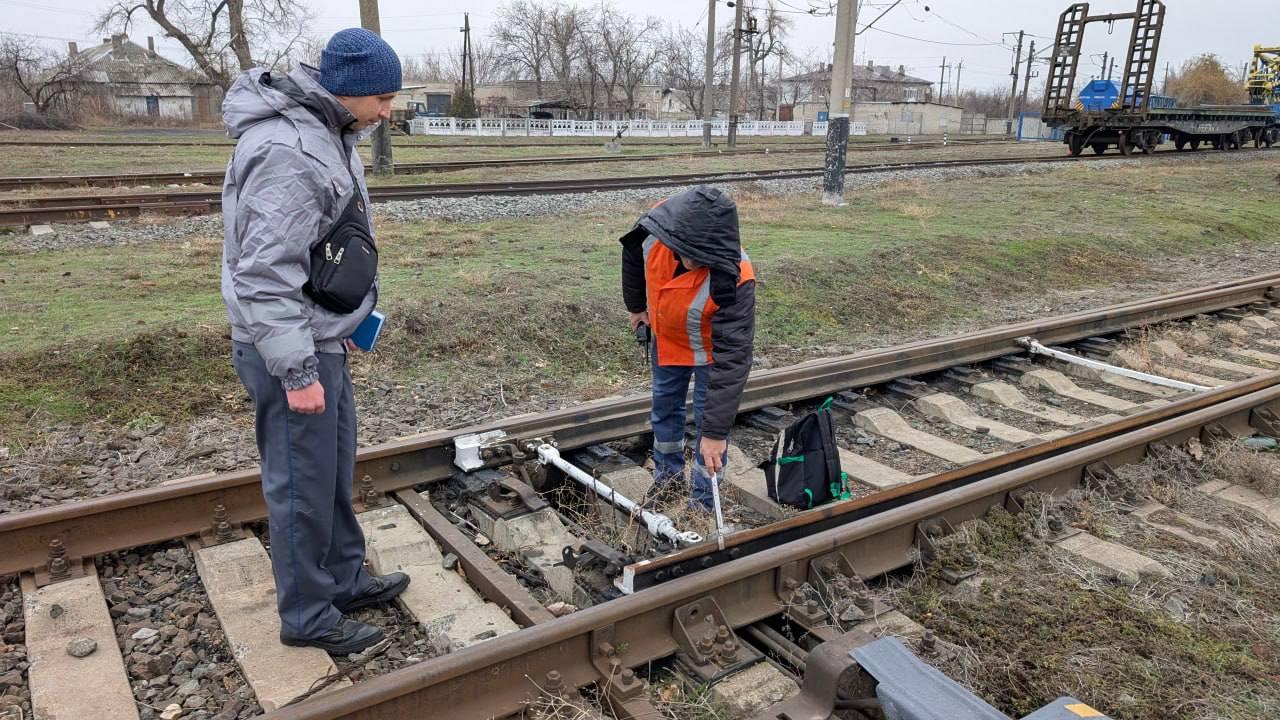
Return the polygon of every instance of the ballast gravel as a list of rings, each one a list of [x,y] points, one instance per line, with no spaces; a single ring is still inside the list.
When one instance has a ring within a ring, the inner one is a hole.
[[[604,207],[647,204],[679,192],[683,187],[662,187],[565,194],[518,196],[483,196],[464,198],[435,198],[379,203],[374,210],[381,220],[409,222],[431,219],[461,222],[479,222],[500,219],[556,215]],[[221,215],[168,220],[130,220],[115,222],[104,230],[77,224],[53,225],[54,233],[34,236],[26,232],[0,233],[0,245],[29,250],[53,250],[122,245],[187,242],[193,236],[221,236],[222,230]],[[846,176],[846,192],[907,181],[930,182],[1050,173],[1060,168],[1076,167],[1075,163],[1015,163],[1007,165],[912,169]],[[770,196],[791,196],[820,192],[821,178],[813,178],[711,182],[707,183],[733,192],[749,192]],[[1091,161],[1083,166],[1090,170],[1183,162],[1188,158],[1174,157],[1117,158]],[[1261,151],[1242,151],[1228,154],[1199,154],[1195,162],[1227,162],[1257,160]]]

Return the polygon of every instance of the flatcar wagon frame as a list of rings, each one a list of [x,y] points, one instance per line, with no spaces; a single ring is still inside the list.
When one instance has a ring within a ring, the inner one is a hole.
[[[1203,144],[1222,150],[1234,150],[1251,143],[1256,147],[1268,147],[1280,142],[1280,119],[1270,107],[1255,105],[1225,106],[1203,106],[1196,108],[1150,108],[1148,103],[1164,20],[1165,6],[1158,0],[1138,0],[1135,12],[1090,16],[1088,3],[1078,3],[1069,7],[1060,17],[1045,95],[1043,121],[1050,126],[1066,128],[1062,139],[1074,156],[1089,148],[1099,155],[1114,145],[1125,156],[1136,151],[1150,153],[1167,138],[1173,141],[1178,150],[1196,150]],[[1133,20],[1133,25],[1117,107],[1099,111],[1087,111],[1071,103],[1086,25],[1099,22],[1113,23],[1121,20]]]

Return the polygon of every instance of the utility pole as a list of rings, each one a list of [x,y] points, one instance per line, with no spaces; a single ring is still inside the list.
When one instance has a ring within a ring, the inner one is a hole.
[[[470,67],[469,80],[470,83],[469,88],[474,103],[476,69],[472,55],[472,47],[470,40],[469,13],[464,13],[464,48],[465,66]],[[466,84],[466,76],[464,76],[464,84]]]
[[[741,70],[740,63],[741,55],[742,22],[744,11],[743,0],[736,0],[732,54],[733,55],[730,85],[728,143],[729,148],[735,148],[737,141],[738,105],[739,86]]]
[[[1113,79],[1117,60],[1113,56],[1110,62],[1110,66],[1107,71],[1105,79],[1109,81]]]
[[[857,11],[857,0],[839,0],[836,15],[836,33],[831,82],[829,93],[829,109],[823,187],[823,203],[829,205],[844,206],[844,180],[850,125],[850,103]]]
[[[468,87],[467,80],[467,72],[469,52],[469,13],[464,13],[464,27],[462,31],[464,34],[464,41],[462,50],[461,65],[461,82],[459,87],[464,90]]]
[[[1105,80],[1110,80],[1109,59],[1109,51],[1104,51],[1103,55],[1101,76]]]
[[[939,92],[937,101],[940,105],[945,101],[945,75],[947,67],[946,56],[943,56],[941,65],[940,66],[940,71]]]
[[[393,162],[389,123],[384,121],[377,126],[372,136],[373,168],[375,174],[387,174],[393,171]],[[359,4],[362,27],[380,35],[380,24],[378,0],[359,0]]]
[[[954,88],[953,101],[956,106],[960,105],[960,77],[963,66],[963,58],[958,64],[956,68],[956,75],[954,83]]]
[[[1168,96],[1168,87],[1167,87],[1170,75],[1170,64],[1167,60],[1165,69],[1164,80],[1161,94]]]
[[[1012,86],[1008,114],[1006,130],[1007,135],[1012,133],[1012,129],[1015,113],[1022,48],[1025,31],[1019,31],[1017,45],[1014,56],[1014,63],[1011,71],[1012,81]]]
[[[1027,99],[1029,90],[1029,83],[1032,76],[1032,70],[1035,57],[1035,41],[1031,40],[1028,52],[1023,87],[1020,104],[1020,107],[1025,108],[1027,103]]]
[[[775,97],[775,121],[781,121],[781,110],[783,90],[783,82],[784,72],[783,61],[784,49],[779,45],[778,54],[778,77],[777,75],[778,88]]]
[[[708,0],[707,21],[707,38],[705,54],[704,84],[703,97],[703,116],[702,143],[704,149],[710,149],[712,142],[713,89],[715,31],[715,12],[717,0]]]

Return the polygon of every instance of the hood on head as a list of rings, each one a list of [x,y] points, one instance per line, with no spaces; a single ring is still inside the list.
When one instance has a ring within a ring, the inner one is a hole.
[[[239,138],[252,126],[262,121],[279,116],[289,117],[304,122],[307,116],[315,118],[328,128],[341,131],[357,119],[335,98],[318,83],[318,70],[304,64],[287,74],[273,73],[261,68],[254,68],[241,75],[227,92],[222,106],[223,120],[230,137]]]
[[[679,256],[688,258],[711,269],[732,276],[736,284],[740,271],[741,248],[736,204],[723,191],[707,186],[700,186],[673,196],[641,217],[637,225],[660,240]]]

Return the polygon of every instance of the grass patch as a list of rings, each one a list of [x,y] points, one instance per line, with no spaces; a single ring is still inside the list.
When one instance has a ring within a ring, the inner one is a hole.
[[[1099,288],[1159,277],[1159,259],[1204,251],[1274,243],[1280,207],[1254,191],[1275,176],[1272,163],[1259,161],[1095,170],[1085,167],[1010,178],[982,178],[857,190],[848,208],[825,209],[812,197],[774,198],[739,192],[743,240],[759,272],[757,352],[840,345],[989,319],[1000,303],[1058,288]],[[390,321],[380,352],[355,361],[360,377],[460,386],[500,382],[509,401],[536,396],[597,397],[632,385],[645,376],[620,303],[617,238],[631,226],[643,205],[469,224],[430,220],[411,223],[379,222],[384,308]],[[39,408],[70,422],[148,412],[163,419],[202,411],[219,393],[237,390],[224,357],[224,312],[219,292],[220,237],[193,236],[186,242],[37,252],[20,249],[0,236],[0,307],[7,332],[0,334],[0,434],[26,433],[32,410]],[[152,348],[135,363],[135,337]]]
[[[982,520],[962,527],[955,545],[975,551],[987,581],[971,593],[953,593],[937,577],[945,562],[919,572],[893,595],[901,610],[912,617],[925,619],[948,649],[931,660],[1003,711],[1020,717],[1064,694],[1074,696],[1120,720],[1262,720],[1280,713],[1280,654],[1275,651],[1280,608],[1277,592],[1279,535],[1263,523],[1190,490],[1239,462],[1240,451],[1230,450],[1199,462],[1178,451],[1121,469],[1118,480],[1066,498],[1032,497],[1032,510],[1014,517],[997,507]],[[1173,578],[1154,582],[1107,578],[1043,543],[1050,516],[1135,549],[1159,561],[1173,572]],[[1226,528],[1219,550],[1212,551],[1149,528],[1126,514],[1130,498],[1155,496],[1179,510]]]

